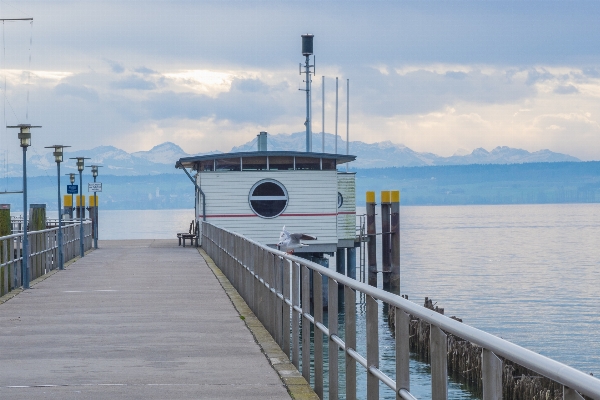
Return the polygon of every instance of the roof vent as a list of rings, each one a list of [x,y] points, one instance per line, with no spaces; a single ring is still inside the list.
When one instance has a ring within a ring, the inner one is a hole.
[[[257,135],[258,141],[257,139],[258,149],[259,152],[263,151],[266,152],[267,150],[267,132],[262,131]]]

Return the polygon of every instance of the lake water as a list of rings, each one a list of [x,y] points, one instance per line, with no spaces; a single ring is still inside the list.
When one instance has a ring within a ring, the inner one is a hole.
[[[422,305],[425,295],[431,298],[450,315],[457,315],[466,323],[596,376],[600,376],[600,341],[597,336],[600,329],[600,308],[598,304],[600,283],[600,204],[563,204],[557,205],[443,206],[401,206],[401,293],[408,295],[410,300]],[[193,217],[193,210],[114,211],[100,209],[99,239],[174,238],[177,232],[186,231]],[[415,361],[410,367],[415,371],[422,371],[411,378],[411,389],[418,398],[430,397],[426,373],[427,367]],[[393,341],[385,339],[385,327],[382,323],[382,359],[393,352]],[[470,398],[455,385],[451,389],[450,398]]]

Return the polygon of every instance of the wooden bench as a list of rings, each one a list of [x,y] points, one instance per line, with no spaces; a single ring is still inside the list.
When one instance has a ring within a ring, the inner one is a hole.
[[[198,247],[198,238],[196,232],[195,234],[194,221],[192,221],[189,228],[188,232],[178,233],[177,232],[177,236],[179,241],[179,246],[181,246],[183,240],[183,247],[185,247],[185,243],[189,238],[190,242],[191,247],[194,243],[194,239],[196,247]]]

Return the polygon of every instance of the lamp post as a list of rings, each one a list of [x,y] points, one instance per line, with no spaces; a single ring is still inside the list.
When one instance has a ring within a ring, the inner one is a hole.
[[[85,208],[81,207],[83,202],[82,189],[82,173],[84,169],[84,160],[90,158],[82,157],[74,157],[73,159],[77,160],[77,168],[79,172],[80,180],[80,185],[79,189],[80,195],[80,257],[83,258],[84,256],[84,247],[83,240],[84,242],[83,223],[83,217],[85,212]]]
[[[59,270],[64,270],[63,243],[62,220],[61,192],[60,191],[61,184],[60,183],[60,164],[63,160],[63,149],[71,146],[56,145],[44,147],[47,148],[53,148],[54,150],[53,154],[57,165],[58,187],[58,226],[59,226],[57,239],[58,243],[58,266]]]
[[[94,230],[94,248],[98,250],[98,212],[97,195],[95,190],[94,193],[94,222],[93,226]],[[103,166],[96,165],[92,165],[90,166],[92,173],[94,183],[96,183],[96,179],[98,175],[98,168],[102,167]]]
[[[21,124],[14,126],[7,126],[7,128],[19,128],[20,130],[18,136],[23,152],[23,232],[22,255],[22,261],[21,265],[22,271],[22,281],[23,289],[29,289],[28,252],[27,215],[27,186],[26,163],[26,153],[27,149],[31,144],[31,135],[30,128],[41,128],[41,126],[32,126],[29,124]]]

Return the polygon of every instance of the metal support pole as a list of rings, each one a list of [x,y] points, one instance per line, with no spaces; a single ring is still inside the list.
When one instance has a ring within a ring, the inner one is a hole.
[[[390,292],[391,259],[390,248],[391,243],[390,230],[390,191],[381,191],[381,225],[382,235],[381,239],[382,245],[382,274],[383,290]]]
[[[61,191],[60,190],[61,183],[60,180],[60,162],[57,162],[57,173],[58,179],[57,177],[58,189],[58,228],[59,226],[58,233],[58,266],[59,270],[64,270],[63,242],[62,221]]]
[[[98,212],[97,195],[95,191],[94,192],[94,210],[93,208],[94,216],[94,248],[98,250]],[[92,178],[94,179],[94,183],[96,183],[96,175]]]
[[[391,191],[391,216],[390,220],[391,222],[390,231],[392,232],[390,236],[391,240],[391,264],[390,287],[390,291],[396,295],[400,295],[400,206],[400,191]]]
[[[338,141],[338,77],[336,77],[336,95],[335,116],[335,144],[334,153],[337,154],[338,150],[338,145],[337,147]]]
[[[367,228],[368,241],[367,245],[368,259],[368,284],[377,288],[377,266],[376,249],[377,245],[375,215],[375,193],[371,191],[366,193]]]
[[[325,153],[325,76],[322,76],[322,153]]]
[[[345,274],[345,253],[344,248],[338,248],[336,252],[336,272],[337,272],[343,275]]]
[[[80,179],[80,202],[79,206],[80,212],[80,257],[84,258],[84,238],[83,219],[85,212],[85,207],[84,209],[83,205],[82,184],[82,171],[79,171]]]
[[[306,85],[306,123],[306,152],[312,152],[312,144],[311,121],[311,115],[310,92],[311,88],[310,67],[310,56],[306,54],[305,69],[306,79],[305,77]]]
[[[349,79],[347,79],[347,114],[346,129],[347,133],[346,138],[346,155],[349,155]],[[349,168],[348,163],[346,163],[346,172],[348,172]]]
[[[28,259],[28,240],[27,217],[27,185],[26,162],[26,155],[27,147],[23,147],[23,231],[22,254],[22,275],[23,289],[29,289],[29,282]]]
[[[354,247],[350,247],[352,248],[347,248],[347,275],[349,278],[356,279],[356,248]]]

